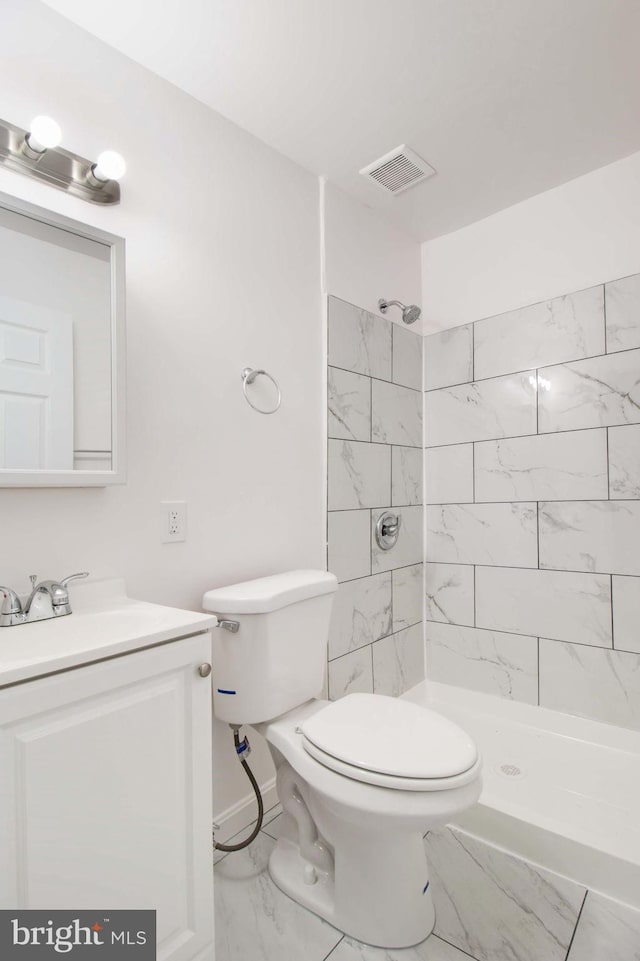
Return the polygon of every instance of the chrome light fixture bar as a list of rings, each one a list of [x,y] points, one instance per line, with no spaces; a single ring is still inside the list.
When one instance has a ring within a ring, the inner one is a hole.
[[[37,121],[48,121],[48,125],[34,121],[30,132],[0,119],[0,164],[8,169],[41,181],[91,203],[102,205],[112,205],[120,202],[120,185],[113,175],[121,176],[124,171],[124,160],[111,152],[105,152],[96,163],[55,145],[60,140],[60,132],[56,123],[40,116]],[[101,165],[100,160],[107,155],[107,163]],[[120,164],[113,163],[114,156],[119,159]]]

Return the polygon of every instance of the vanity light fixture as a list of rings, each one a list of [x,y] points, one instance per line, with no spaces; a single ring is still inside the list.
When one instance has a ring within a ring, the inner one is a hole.
[[[110,150],[101,153],[96,163],[60,147],[62,133],[58,124],[51,117],[37,116],[32,122],[28,131],[0,119],[0,165],[8,169],[47,183],[72,195],[96,204],[112,205],[120,202],[120,187],[118,181],[126,172],[126,163],[120,154]]]

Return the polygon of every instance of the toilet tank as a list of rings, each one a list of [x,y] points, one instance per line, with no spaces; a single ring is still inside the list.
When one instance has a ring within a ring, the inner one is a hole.
[[[214,713],[217,718],[228,723],[245,724],[270,720],[319,695],[324,683],[330,616],[338,581],[333,574],[314,570],[296,570],[208,591],[203,598],[204,609],[215,614],[219,619],[238,623],[237,633],[220,626],[213,629],[212,670]]]

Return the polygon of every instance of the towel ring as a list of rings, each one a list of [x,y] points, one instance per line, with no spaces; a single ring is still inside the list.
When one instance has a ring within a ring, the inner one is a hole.
[[[253,409],[263,414],[273,414],[279,409],[281,402],[281,392],[277,381],[265,369],[254,369],[247,367],[241,371],[241,377],[243,384],[243,392],[246,400]],[[277,400],[275,405],[272,409],[264,410],[253,403],[247,393],[247,385],[251,385],[256,379],[260,375],[264,376],[272,382],[277,391]]]

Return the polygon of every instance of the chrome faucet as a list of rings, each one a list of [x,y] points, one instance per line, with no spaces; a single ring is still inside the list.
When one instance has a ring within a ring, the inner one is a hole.
[[[67,585],[72,579],[84,578],[88,576],[88,572],[82,572],[65,577],[59,581],[47,580],[37,583],[37,575],[31,575],[32,592],[23,607],[17,593],[8,588],[0,587],[0,627],[7,627],[67,615],[72,613],[68,594]]]

